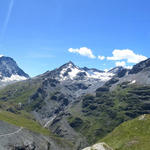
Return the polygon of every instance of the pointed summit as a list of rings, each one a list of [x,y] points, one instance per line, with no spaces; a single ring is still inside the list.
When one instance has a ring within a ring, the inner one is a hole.
[[[71,61],[70,61],[66,63],[59,68],[61,70],[65,68],[79,68]]]
[[[25,80],[29,78],[29,75],[25,73],[22,69],[18,67],[17,63],[15,62],[13,58],[4,56],[0,56],[0,87],[13,83],[18,81]]]
[[[62,66],[68,66],[68,65],[76,67],[76,65],[71,61],[70,61],[66,63]]]
[[[17,64],[13,59],[14,58],[3,56],[1,56],[0,59],[0,71],[1,79],[5,78],[5,77],[9,78],[13,75],[15,75],[22,76],[26,78],[29,78],[29,75],[25,73],[22,69],[19,68]]]
[[[68,64],[73,64],[73,65],[75,64],[71,61],[69,61]]]

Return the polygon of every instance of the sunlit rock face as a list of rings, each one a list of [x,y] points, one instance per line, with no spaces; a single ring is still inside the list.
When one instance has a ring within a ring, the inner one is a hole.
[[[98,143],[94,145],[93,146],[82,149],[83,150],[114,150],[105,143]]]

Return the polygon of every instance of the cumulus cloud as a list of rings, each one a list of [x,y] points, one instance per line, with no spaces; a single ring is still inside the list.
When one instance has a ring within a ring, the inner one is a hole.
[[[139,63],[139,62],[147,59],[147,57],[139,54],[135,54],[132,50],[128,49],[124,49],[120,50],[118,49],[116,49],[112,52],[113,56],[111,57],[107,57],[107,60],[127,60],[128,63]]]
[[[72,53],[77,53],[83,56],[86,56],[90,58],[94,58],[92,59],[96,58],[93,54],[92,50],[86,47],[82,47],[78,49],[77,47],[77,49],[71,48],[68,49],[68,51]]]
[[[121,66],[127,69],[132,69],[133,66],[127,66],[125,61],[118,61],[114,64],[117,66]]]
[[[103,60],[105,59],[105,56],[98,56],[98,59]]]
[[[116,66],[120,66],[125,67],[126,66],[126,62],[124,61],[118,61],[114,64],[116,64]]]

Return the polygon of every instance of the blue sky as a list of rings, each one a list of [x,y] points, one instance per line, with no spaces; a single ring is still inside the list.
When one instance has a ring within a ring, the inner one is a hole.
[[[74,62],[76,65],[81,66],[94,67],[100,69],[109,69],[117,65],[130,66],[150,56],[149,50],[150,50],[150,0],[80,0],[0,0],[0,54],[14,58],[22,69],[30,75],[33,76],[43,73],[48,70],[56,68],[70,60]],[[92,54],[92,58],[90,54]]]

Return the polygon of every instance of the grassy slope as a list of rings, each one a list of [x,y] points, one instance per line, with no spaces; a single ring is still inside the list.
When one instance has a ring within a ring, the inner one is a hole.
[[[31,115],[25,112],[22,112],[18,114],[16,114],[6,111],[1,110],[0,113],[0,120],[4,121],[10,124],[17,125],[15,126],[23,127],[32,131],[38,133],[45,135],[48,135],[46,136],[50,135],[50,131],[49,130],[44,128],[38,123],[34,120],[32,119]]]
[[[140,121],[139,117],[130,121],[125,122],[118,127],[109,134],[103,139],[101,141],[105,142],[115,150],[149,150],[150,148],[150,115],[145,115],[145,118],[141,120]]]
[[[0,90],[0,100],[3,101],[8,101],[13,103],[17,103],[21,102],[22,104],[26,103],[26,102],[31,95],[37,90],[40,85],[40,81],[33,80],[31,81],[32,80],[28,80],[26,81],[18,82],[7,86]]]
[[[0,120],[1,120],[10,124],[25,128],[35,133],[41,134],[45,136],[47,136],[54,140],[57,144],[62,146],[63,147],[68,147],[72,148],[73,146],[74,145],[70,142],[65,140],[65,139],[58,137],[52,133],[51,132],[51,131],[47,129],[42,127],[39,123],[34,120],[30,114],[24,111],[22,111],[18,114],[16,114],[6,111],[0,110]]]
[[[62,138],[55,136],[57,135],[52,134],[50,130],[44,128],[37,122],[34,119],[30,113],[30,111],[28,103],[30,96],[34,95],[37,90],[40,86],[42,82],[42,80],[37,79],[31,80],[29,80],[15,83],[7,86],[1,89],[0,90],[0,120],[4,121],[10,124],[17,125],[15,126],[23,127],[33,132],[41,134],[47,136],[51,137],[55,142],[63,147],[67,146],[72,147],[73,147],[73,144],[67,141]],[[21,103],[22,105],[21,109],[18,104]]]
[[[86,136],[90,144],[93,144],[105,136],[112,131],[112,130],[123,122],[129,120],[138,116],[145,113],[149,113],[150,103],[150,87],[142,87],[134,85],[132,85],[125,87],[125,85],[120,85],[122,86],[118,86],[116,90],[112,92],[102,92],[100,89],[97,93],[96,96],[92,96],[88,95],[83,98],[82,103],[79,103],[73,106],[70,111],[71,115],[68,119],[69,122],[72,127],[77,131],[81,133],[85,136]]]
[[[42,128],[42,126],[35,121],[34,120],[31,115],[31,114],[25,111],[24,107],[25,107],[28,101],[29,97],[33,95],[40,85],[40,81],[38,82],[35,80],[28,80],[26,81],[18,82],[7,86],[0,90],[0,120],[6,121],[7,122],[11,124],[13,124],[17,126],[21,126],[26,128],[32,131],[46,135],[49,135],[50,131],[46,129]],[[20,108],[19,103],[21,103],[23,107],[23,108]]]

